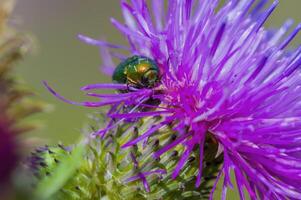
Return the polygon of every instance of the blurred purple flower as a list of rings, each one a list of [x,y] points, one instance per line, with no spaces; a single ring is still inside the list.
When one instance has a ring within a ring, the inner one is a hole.
[[[11,175],[12,173],[15,169],[19,160],[18,147],[18,145],[15,136],[16,132],[9,129],[11,129],[11,125],[9,121],[7,119],[0,115],[0,164],[1,162],[0,169],[0,186],[6,184],[10,181]]]
[[[286,21],[280,29],[272,32],[264,29],[263,25],[278,4],[277,0],[266,10],[262,10],[267,1],[261,0],[254,6],[255,0],[229,0],[218,10],[218,0],[169,0],[167,10],[164,10],[164,0],[153,0],[150,8],[144,0],[132,0],[130,5],[126,0],[122,0],[121,4],[125,25],[112,18],[112,23],[121,31],[128,40],[131,54],[147,56],[154,59],[159,64],[162,77],[159,87],[142,89],[128,88],[129,93],[115,94],[102,94],[88,93],[88,95],[101,98],[101,101],[77,103],[67,100],[56,93],[46,84],[50,91],[59,98],[69,103],[91,107],[113,105],[108,114],[112,120],[105,129],[99,131],[95,134],[104,135],[106,131],[115,127],[124,120],[153,116],[161,116],[162,120],[148,129],[145,133],[122,147],[130,147],[146,139],[158,130],[173,122],[179,137],[172,143],[155,152],[153,156],[158,157],[178,145],[184,145],[186,149],[173,172],[172,177],[177,177],[195,146],[200,146],[200,163],[196,186],[200,185],[202,173],[203,148],[206,134],[218,142],[224,158],[224,162],[210,196],[211,200],[218,181],[223,176],[222,200],[226,198],[227,187],[233,188],[230,178],[230,170],[234,172],[240,198],[244,199],[244,188],[252,199],[300,199],[301,193],[301,80],[299,68],[301,64],[301,46],[288,54],[286,48],[300,30],[301,24],[285,37],[292,24],[292,20]],[[78,37],[89,44],[100,46],[104,63],[103,71],[111,76],[115,66],[112,60],[112,56],[125,57],[107,50],[111,48],[126,50],[129,48],[92,39],[82,35]],[[94,84],[81,88],[85,91],[96,89],[128,89],[124,84]],[[151,98],[159,98],[162,103],[150,112],[142,108],[151,106],[144,103]],[[133,108],[130,110],[118,109],[124,105]]]

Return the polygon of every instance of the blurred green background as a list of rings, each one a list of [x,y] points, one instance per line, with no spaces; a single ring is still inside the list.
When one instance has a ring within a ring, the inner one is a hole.
[[[62,102],[56,99],[42,86],[41,81],[46,80],[60,93],[66,97],[73,100],[84,100],[83,94],[79,89],[82,85],[93,83],[110,81],[110,77],[103,76],[99,71],[99,66],[101,62],[99,55],[99,51],[97,47],[87,45],[77,40],[76,36],[80,33],[96,38],[104,38],[115,43],[125,43],[125,41],[119,33],[110,23],[110,17],[112,16],[122,21],[118,0],[104,1],[106,0],[18,0],[12,17],[10,23],[22,30],[29,33],[35,37],[35,47],[32,55],[27,57],[18,69],[18,73],[33,90],[35,91],[39,98],[53,105],[54,109],[50,112],[36,116],[30,120],[37,120],[44,125],[43,129],[31,134],[40,138],[43,138],[46,143],[61,141],[66,143],[70,143],[76,140],[84,123],[87,122],[87,114],[91,113],[91,109],[74,106]],[[275,27],[279,26],[289,17],[295,19],[295,25],[301,21],[300,6],[301,8],[301,0],[280,0],[280,4],[267,23],[268,27]],[[293,42],[300,45],[300,36]]]

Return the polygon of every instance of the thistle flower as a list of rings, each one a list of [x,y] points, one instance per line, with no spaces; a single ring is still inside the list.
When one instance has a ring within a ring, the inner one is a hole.
[[[244,199],[244,189],[248,192],[251,199],[301,199],[301,167],[300,130],[301,126],[300,115],[300,84],[301,46],[290,52],[286,48],[300,30],[301,24],[285,37],[292,24],[292,20],[286,21],[280,29],[272,32],[262,26],[277,6],[278,0],[271,4],[267,10],[262,9],[268,1],[261,0],[254,6],[255,1],[242,0],[242,1],[229,0],[218,10],[218,1],[201,0],[168,1],[168,8],[164,10],[164,0],[152,1],[151,7],[143,0],[132,0],[130,4],[126,0],[122,0],[121,4],[125,25],[112,18],[112,23],[127,38],[130,48],[121,46],[79,35],[80,39],[89,44],[101,47],[104,73],[112,75],[115,67],[111,57],[127,58],[119,53],[110,52],[110,48],[125,50],[131,55],[142,55],[153,59],[159,65],[160,81],[153,87],[136,87],[132,85],[114,83],[89,85],[82,88],[85,92],[96,89],[117,89],[127,93],[105,94],[88,93],[88,95],[100,98],[97,102],[74,102],[66,99],[58,94],[45,83],[49,90],[60,99],[72,104],[93,107],[112,105],[107,115],[111,119],[106,128],[97,131],[93,134],[104,137],[107,132],[126,122],[136,122],[150,117],[156,119],[138,137],[125,143],[122,148],[130,148],[140,144],[146,145],[149,139],[167,127],[171,127],[176,137],[174,141],[164,145],[152,155],[157,159],[170,150],[181,146],[185,149],[181,154],[180,158],[172,173],[173,180],[181,173],[181,169],[186,166],[190,155],[197,150],[199,167],[195,185],[199,186],[203,180],[202,175],[206,154],[213,154],[213,157],[222,154],[223,162],[211,191],[210,200],[212,198],[218,182],[223,176],[222,199],[226,198],[227,189],[233,187],[229,172],[233,171],[241,199]],[[204,147],[209,144],[219,148],[212,152]],[[155,99],[161,103],[159,105],[150,103]]]

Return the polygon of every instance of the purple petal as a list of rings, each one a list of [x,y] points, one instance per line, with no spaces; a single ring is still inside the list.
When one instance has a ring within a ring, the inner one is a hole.
[[[191,153],[194,146],[194,143],[187,145],[185,152],[183,153],[180,160],[177,165],[172,174],[172,178],[175,179],[178,175],[180,172],[180,171],[183,167],[185,163],[189,157]]]
[[[138,118],[151,116],[155,116],[168,114],[172,113],[169,111],[156,111],[152,112],[146,112],[132,113],[128,113],[116,114],[118,113],[110,115],[110,117],[115,118]]]
[[[119,45],[112,44],[104,41],[92,39],[92,38],[79,34],[78,37],[80,40],[88,44],[96,46],[104,46],[106,47],[119,49],[130,50],[128,49],[130,48]]]
[[[280,49],[284,49],[297,35],[300,31],[301,29],[301,24],[299,24],[296,28],[286,39],[280,46]]]
[[[143,134],[137,138],[123,145],[122,148],[126,148],[132,146],[136,144],[140,141],[143,140],[151,135],[159,129],[166,125],[166,123],[162,123],[164,124],[159,124],[151,128]]]
[[[85,106],[85,103],[81,103],[68,100],[59,94],[50,87],[46,81],[44,81],[42,82],[44,86],[48,89],[48,91],[54,95],[56,97],[62,101],[67,103],[70,104],[82,106]]]
[[[98,84],[93,84],[87,85],[81,88],[81,90],[85,91],[89,90],[98,89],[113,89],[124,90],[128,89],[127,85],[126,84],[122,84],[108,83],[100,83]]]
[[[153,158],[159,158],[162,154],[166,152],[172,148],[173,148],[184,141],[185,140],[192,134],[190,133],[191,134],[186,134],[181,136],[177,139],[171,143],[167,145],[166,145],[162,148],[156,152],[155,152],[153,156],[155,157]]]

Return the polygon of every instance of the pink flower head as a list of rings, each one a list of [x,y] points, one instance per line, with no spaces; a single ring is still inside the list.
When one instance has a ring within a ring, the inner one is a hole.
[[[292,25],[292,20],[286,21],[281,28],[273,32],[265,29],[263,25],[278,4],[277,0],[265,10],[262,9],[268,1],[261,0],[254,6],[256,0],[228,0],[221,8],[217,8],[219,0],[169,0],[167,9],[165,9],[163,0],[153,0],[150,6],[143,0],[120,0],[125,23],[121,23],[114,19],[111,20],[113,24],[125,37],[129,43],[129,48],[100,41],[81,35],[78,37],[87,43],[101,47],[103,58],[103,71],[111,76],[116,65],[111,61],[114,55],[122,59],[126,57],[109,51],[110,48],[124,49],[131,55],[143,55],[155,60],[160,68],[161,75],[160,84],[153,88],[143,88],[139,89],[122,84],[96,84],[83,87],[84,92],[93,89],[127,89],[128,93],[106,94],[88,93],[101,99],[96,102],[87,102],[77,103],[66,100],[49,88],[56,96],[70,103],[91,107],[112,105],[108,115],[112,120],[106,128],[95,133],[103,135],[108,130],[118,126],[122,121],[146,117],[161,116],[162,119],[137,138],[123,145],[124,149],[144,141],[158,130],[173,122],[177,137],[175,141],[154,153],[154,157],[158,157],[178,145],[183,145],[185,149],[171,177],[177,177],[195,147],[199,146],[199,171],[196,181],[198,187],[202,180],[202,168],[205,137],[209,135],[216,140],[223,155],[224,161],[211,194],[211,200],[219,178],[224,177],[222,199],[226,198],[227,187],[232,187],[229,171],[233,171],[241,199],[245,199],[244,190],[248,192],[251,199],[300,199],[301,195],[301,75],[299,68],[301,64],[301,46],[288,53],[287,46],[300,30],[301,24],[291,32],[287,33]],[[160,105],[149,105],[144,102],[151,98],[160,100]],[[125,106],[132,109],[119,109]],[[151,106],[150,110],[143,109]]]

